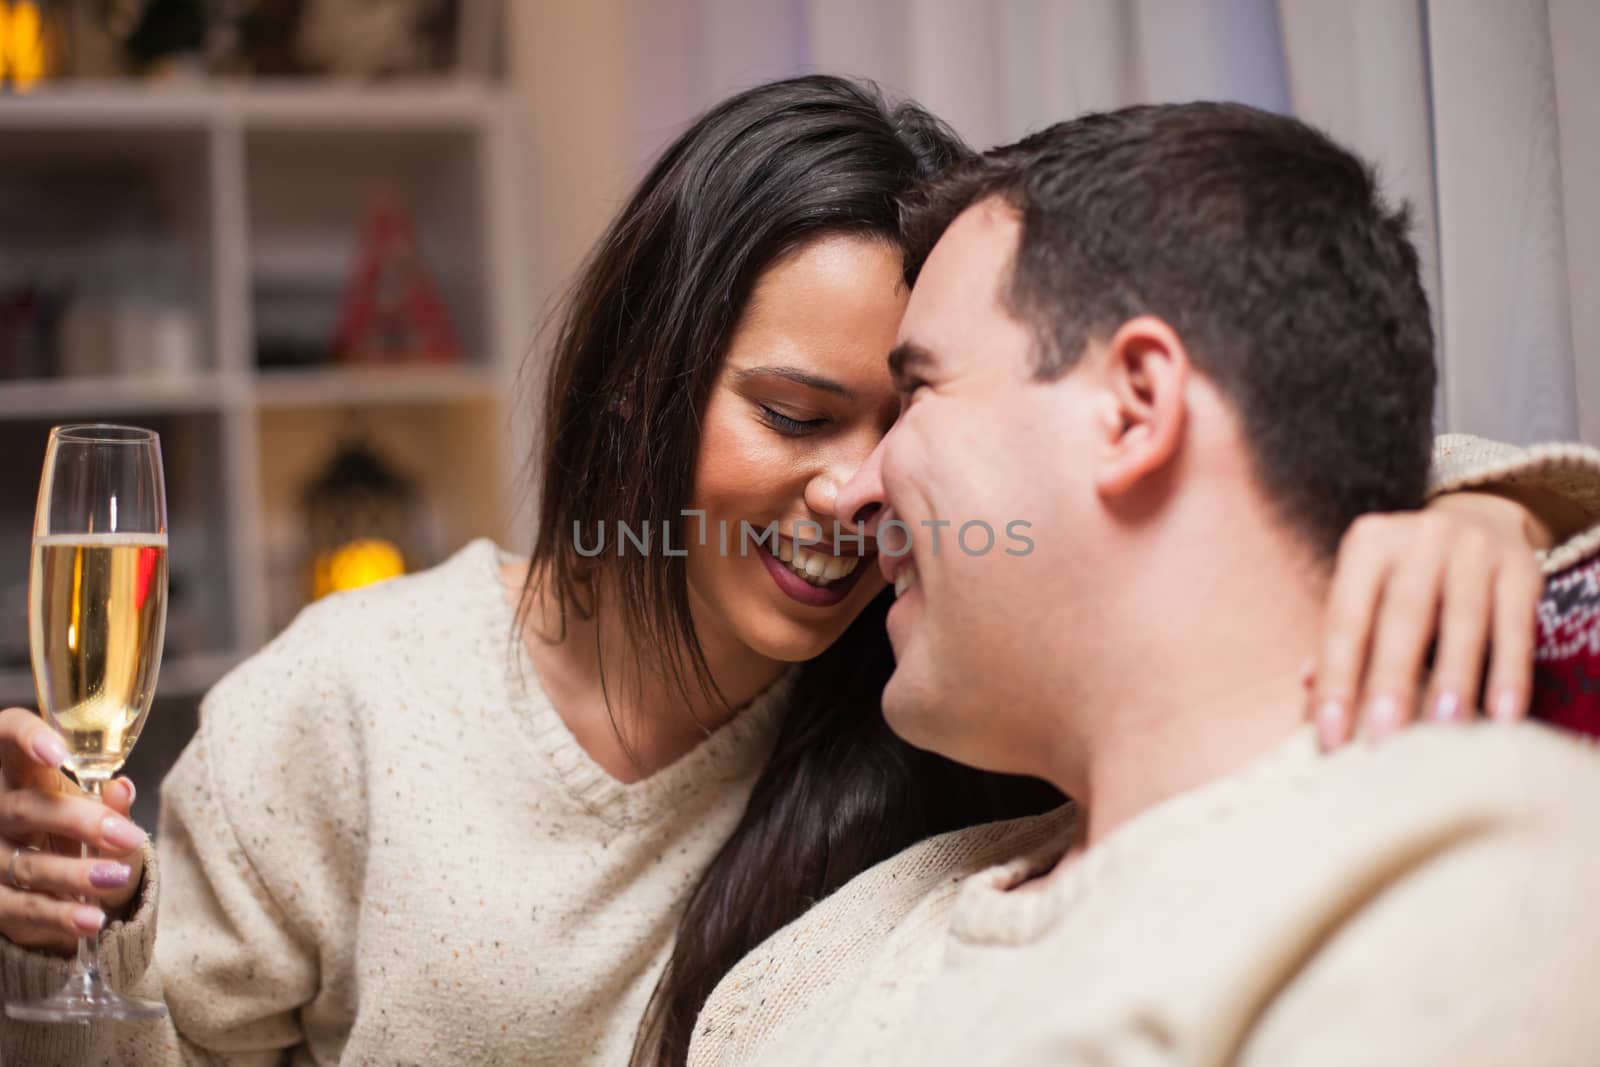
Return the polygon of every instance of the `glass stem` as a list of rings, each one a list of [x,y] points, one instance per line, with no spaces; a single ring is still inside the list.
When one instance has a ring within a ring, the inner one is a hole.
[[[98,934],[92,935],[80,935],[77,953],[77,970],[80,975],[85,976],[91,981],[97,980],[99,971]],[[80,779],[80,787],[98,803],[103,804],[102,791],[104,781],[100,777],[86,777]],[[80,850],[81,859],[97,858],[98,850],[92,848],[87,842],[82,842]],[[80,898],[80,902],[86,904],[94,904],[88,897]]]

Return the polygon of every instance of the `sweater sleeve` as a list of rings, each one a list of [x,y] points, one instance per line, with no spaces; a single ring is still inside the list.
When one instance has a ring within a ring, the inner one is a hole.
[[[129,995],[166,1001],[170,1017],[154,1022],[82,1027],[3,1022],[0,1062],[41,1066],[102,1064],[123,1067],[263,1067],[285,1061],[285,1051],[307,1043],[307,1015],[327,1025],[339,1009],[329,1003],[352,984],[323,973],[344,956],[339,933],[355,929],[355,896],[348,885],[364,851],[350,848],[351,809],[362,793],[358,783],[343,780],[336,791],[318,788],[324,759],[352,752],[349,721],[320,650],[337,646],[312,608],[278,640],[220,682],[202,705],[199,730],[164,782],[156,861],[148,867],[139,906],[127,922],[113,925],[102,938],[102,965],[113,987]],[[0,947],[0,967],[8,996],[34,996],[54,988],[66,975],[67,962],[7,946]]]
[[[132,912],[127,919],[110,923],[102,933],[99,948],[99,960],[102,973],[114,989],[124,992],[147,989],[155,938],[161,879],[160,864],[149,840],[142,846],[144,873]],[[72,1026],[31,1026],[0,1017],[0,1063],[93,1063],[88,1028]],[[70,959],[24,949],[0,937],[0,995],[6,1002],[37,1000],[50,996],[68,979]]]
[[[1543,509],[1537,501],[1529,504],[1542,520],[1558,532],[1559,542],[1540,557],[1546,574],[1554,574],[1600,549],[1600,449],[1577,443],[1545,444],[1520,447],[1463,434],[1447,434],[1436,438],[1429,490],[1430,497],[1466,489],[1532,490],[1549,505]],[[1543,513],[1549,508],[1559,509],[1560,515]]]

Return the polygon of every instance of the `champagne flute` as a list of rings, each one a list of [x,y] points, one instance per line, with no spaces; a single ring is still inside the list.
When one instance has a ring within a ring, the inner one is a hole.
[[[99,800],[103,785],[120,769],[136,741],[154,696],[165,626],[167,582],[167,536],[165,491],[158,435],[147,429],[110,425],[57,426],[50,431],[35,518],[30,575],[30,646],[38,700],[68,748],[67,766],[88,795]],[[166,1015],[163,1004],[123,998],[104,982],[98,966],[98,937],[80,937],[76,962],[64,988],[45,1000],[6,1004],[6,1014],[15,1019],[40,1022],[147,1019]]]

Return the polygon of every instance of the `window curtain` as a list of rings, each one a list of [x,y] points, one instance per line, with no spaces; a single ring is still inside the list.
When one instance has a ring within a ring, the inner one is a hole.
[[[1326,130],[1376,164],[1388,194],[1411,202],[1440,344],[1439,427],[1517,442],[1580,438],[1600,445],[1600,70],[1600,5],[1588,0],[883,0],[521,0],[512,6],[512,68],[528,104],[534,257],[550,293],[592,240],[647,161],[698,111],[728,93],[769,78],[819,70],[864,75],[928,105],[978,146],[999,143],[1083,111],[1158,100],[1231,99],[1301,117]]]

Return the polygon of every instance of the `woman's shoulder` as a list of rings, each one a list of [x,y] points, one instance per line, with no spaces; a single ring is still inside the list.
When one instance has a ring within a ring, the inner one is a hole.
[[[501,550],[488,538],[480,538],[465,545],[444,561],[429,568],[352,590],[330,594],[304,607],[283,634],[288,637],[300,631],[353,630],[357,635],[370,633],[375,626],[391,625],[417,619],[447,618],[464,611],[480,618],[487,614],[503,614],[510,609],[500,577]]]
[[[201,720],[241,706],[248,715],[258,714],[262,704],[272,707],[274,719],[300,704],[326,713],[356,697],[428,686],[429,682],[471,676],[484,660],[510,647],[514,613],[499,577],[500,552],[492,541],[478,539],[436,567],[356,590],[332,594],[305,607],[283,631],[225,675],[204,699]]]
[[[245,811],[263,774],[332,803],[326,781],[369,774],[372,761],[390,758],[403,739],[468,705],[491,709],[502,694],[496,671],[511,643],[512,609],[498,577],[498,550],[491,541],[475,541],[435,568],[362,589],[330,596],[308,606],[272,641],[229,671],[206,695],[200,705],[198,729],[179,765],[226,792],[231,810]]]
[[[435,657],[463,641],[471,641],[503,619],[509,632],[511,610],[499,577],[499,550],[491,540],[480,539],[467,544],[447,560],[431,568],[353,590],[330,594],[304,607],[289,624],[253,658],[314,660],[327,667],[342,661],[365,662],[375,654],[387,660],[421,647]]]

